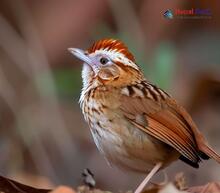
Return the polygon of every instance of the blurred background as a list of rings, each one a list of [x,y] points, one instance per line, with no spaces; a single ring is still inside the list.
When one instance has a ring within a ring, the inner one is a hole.
[[[122,172],[115,168],[111,168],[99,153],[94,144],[88,127],[84,121],[78,103],[81,87],[81,63],[67,51],[67,47],[76,47],[86,49],[96,40],[108,37],[121,39],[126,43],[147,77],[162,88],[166,90],[186,107],[201,130],[215,149],[220,153],[220,14],[219,10],[220,1],[199,1],[173,0],[167,1],[135,0],[62,0],[0,0],[0,154],[0,174],[30,185],[46,188],[60,184],[75,186],[82,184],[81,174],[84,168],[89,168],[94,174],[99,188],[111,190],[125,190],[134,188],[143,179],[143,175]],[[170,180],[179,172],[184,172],[189,185],[197,185],[212,181],[220,181],[220,166],[211,160],[202,164],[199,170],[194,169],[179,161],[165,170]],[[202,8],[211,10],[211,17],[196,19],[170,19],[164,18],[163,13],[168,9],[177,9]],[[160,182],[164,180],[164,174],[160,173],[152,180]]]

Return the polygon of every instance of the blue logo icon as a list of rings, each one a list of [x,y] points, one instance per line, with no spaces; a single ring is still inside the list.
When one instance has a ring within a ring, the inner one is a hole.
[[[173,15],[172,11],[168,9],[168,10],[165,11],[163,15],[164,15],[165,18],[169,19],[173,19]]]

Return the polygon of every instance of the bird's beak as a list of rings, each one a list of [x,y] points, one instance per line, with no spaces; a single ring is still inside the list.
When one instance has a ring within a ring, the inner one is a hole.
[[[82,50],[77,48],[68,48],[68,51],[78,58],[79,59],[86,63],[90,65],[92,64],[92,61],[88,56],[85,51]]]

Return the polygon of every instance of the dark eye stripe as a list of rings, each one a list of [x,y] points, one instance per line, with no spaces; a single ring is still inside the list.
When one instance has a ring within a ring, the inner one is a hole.
[[[130,97],[131,96],[134,94],[134,90],[133,90],[132,86],[127,86],[129,93]]]

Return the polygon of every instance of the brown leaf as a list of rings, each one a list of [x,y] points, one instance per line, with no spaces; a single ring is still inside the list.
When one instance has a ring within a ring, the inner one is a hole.
[[[175,186],[176,186],[178,190],[185,190],[187,186],[185,177],[183,173],[182,172],[177,174],[176,174],[174,182],[173,182]]]
[[[187,188],[183,191],[178,189],[184,189],[185,185],[184,179],[183,175],[180,175],[176,177],[176,180],[173,185],[173,183],[168,183],[160,185],[153,184],[150,188],[144,191],[143,193],[220,193],[220,182],[211,182],[203,186],[199,186],[195,187]],[[40,189],[25,185],[10,179],[0,176],[0,193],[53,193],[75,193],[75,191],[70,188],[65,186],[61,186],[52,191],[53,190],[45,189]],[[81,186],[79,187],[78,187],[76,192],[85,193],[112,193],[109,191],[105,191],[87,187],[89,186]]]
[[[187,191],[191,193],[220,193],[220,182],[211,182],[203,186],[200,186],[188,188],[188,190]]]
[[[43,189],[39,189],[29,186],[25,185],[10,179],[6,178],[2,176],[0,176],[0,192],[3,193],[47,193],[51,190]]]
[[[174,185],[175,184],[169,183],[164,187],[164,188],[157,192],[160,193],[188,193],[186,191],[182,191],[177,189]]]
[[[49,193],[75,193],[75,191],[69,187],[65,186],[60,186],[58,187]]]
[[[109,191],[106,191],[98,189],[90,188],[87,186],[80,186],[78,187],[76,192],[81,193],[113,193]]]

